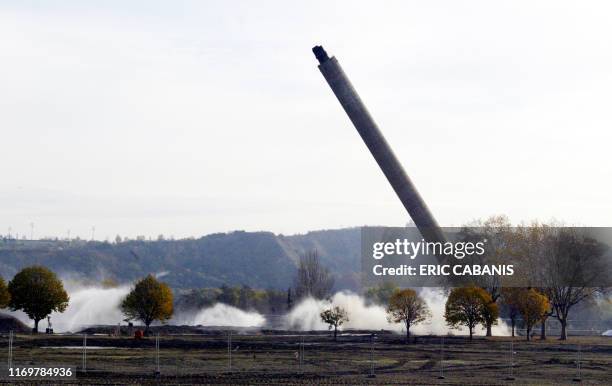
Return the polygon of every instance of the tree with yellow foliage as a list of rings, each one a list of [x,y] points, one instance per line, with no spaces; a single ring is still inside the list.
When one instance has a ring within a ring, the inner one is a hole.
[[[550,307],[550,304],[547,297],[535,289],[532,288],[523,290],[521,296],[519,296],[516,306],[521,315],[527,330],[526,339],[529,341],[531,337],[531,330],[536,323],[541,322],[544,316]]]
[[[423,299],[412,289],[396,289],[391,296],[387,310],[388,316],[387,318],[389,322],[398,323],[404,323],[406,330],[406,343],[409,343],[410,335],[410,327],[424,321],[429,318],[431,314],[427,305]]]
[[[164,322],[170,319],[173,314],[173,295],[169,286],[165,283],[158,281],[153,275],[149,275],[136,283],[132,290],[121,303],[121,310],[129,319],[134,320],[134,319],[142,321],[146,327],[145,332],[147,332],[151,323],[156,320]]]
[[[469,331],[469,339],[472,340],[474,328],[479,324],[485,325],[488,320],[496,320],[499,314],[497,304],[493,302],[490,294],[482,288],[473,286],[452,289],[446,303],[445,312],[445,318],[449,326],[456,328],[462,325],[467,327]]]

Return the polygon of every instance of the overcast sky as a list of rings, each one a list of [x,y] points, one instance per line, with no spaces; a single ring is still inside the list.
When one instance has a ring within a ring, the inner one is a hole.
[[[96,239],[141,235],[187,237],[232,230],[266,230],[286,234],[324,228],[365,225],[402,226],[410,219],[319,72],[310,47],[320,43],[339,60],[440,224],[450,226],[495,214],[507,214],[514,222],[555,218],[571,224],[612,227],[612,42],[611,3],[607,1],[299,1],[181,1],[52,2],[0,1],[0,234],[30,234],[30,223],[34,223],[34,237],[71,235],[89,239],[93,225]]]

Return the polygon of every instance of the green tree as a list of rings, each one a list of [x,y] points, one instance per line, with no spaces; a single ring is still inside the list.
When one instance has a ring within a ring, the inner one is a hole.
[[[517,304],[517,308],[522,317],[527,330],[526,339],[530,341],[531,330],[536,323],[541,322],[544,316],[550,307],[550,304],[547,297],[536,290],[532,288],[532,289],[523,290],[518,298]]]
[[[334,341],[338,340],[337,339],[337,328],[345,322],[349,321],[348,315],[347,311],[342,308],[338,306],[336,306],[321,312],[320,316],[323,322],[329,325],[329,329],[334,329]]]
[[[176,310],[185,311],[193,311],[212,306],[216,302],[220,292],[220,290],[216,288],[202,288],[198,289],[192,289],[179,293],[174,303]]]
[[[492,302],[490,294],[485,290],[479,287],[470,286],[466,287],[454,288],[451,292],[447,300],[445,310],[445,318],[449,326],[456,328],[461,325],[466,326],[469,330],[469,339],[472,340],[474,328],[479,324],[485,324],[487,313],[491,314],[495,312],[489,309],[493,307],[497,308],[496,304]]]
[[[390,296],[389,303],[387,310],[389,322],[400,323],[404,323],[406,328],[406,343],[409,343],[410,333],[410,327],[424,321],[431,316],[431,314],[425,301],[412,289],[398,289]]]
[[[225,284],[220,287],[220,293],[217,300],[222,303],[236,307],[238,307],[239,302],[240,298],[240,287],[231,287]]]
[[[121,311],[131,320],[135,319],[142,321],[146,327],[145,332],[148,332],[150,324],[156,320],[164,322],[170,319],[173,314],[173,295],[169,286],[165,283],[158,281],[153,275],[149,275],[136,283],[132,290],[121,303]]]
[[[238,303],[238,308],[245,310],[249,310],[255,306],[257,302],[257,292],[247,285],[243,285],[239,290]]]
[[[0,277],[0,310],[1,308],[5,308],[9,305],[10,299],[10,294],[7,287],[6,283],[2,277]]]
[[[37,333],[39,321],[45,318],[53,312],[63,312],[68,305],[69,297],[64,288],[62,283],[53,272],[46,268],[41,266],[33,266],[22,269],[9,283],[8,288],[10,295],[9,307],[13,310],[23,310],[34,322],[33,332]]]

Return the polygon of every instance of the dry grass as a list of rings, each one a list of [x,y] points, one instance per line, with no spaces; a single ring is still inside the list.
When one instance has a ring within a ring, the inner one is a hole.
[[[575,384],[579,345],[582,384],[610,384],[612,377],[612,338],[600,337],[572,337],[569,341],[561,342],[554,338],[543,341],[526,342],[517,338],[513,340],[515,365],[513,371],[516,381],[505,380],[510,374],[510,338],[476,338],[472,343],[462,337],[445,337],[444,359],[441,363],[440,337],[431,336],[418,338],[416,343],[404,344],[401,337],[384,333],[375,340],[373,355],[375,378],[370,378],[372,347],[369,336],[342,336],[337,343],[323,335],[309,335],[304,337],[304,363],[301,368],[296,357],[301,339],[297,336],[269,335],[233,335],[232,367],[230,372],[226,339],[223,335],[171,336],[160,336],[160,379],[153,375],[156,369],[154,339],[150,338],[140,341],[124,337],[88,336],[88,346],[108,347],[104,349],[89,348],[87,354],[87,374],[80,371],[76,382],[102,384],[178,384],[201,383],[228,384],[314,384],[469,384],[476,385],[521,384],[544,385]],[[14,361],[17,366],[51,366],[66,365],[82,369],[82,350],[52,347],[81,346],[81,336],[38,336],[20,335],[15,338]],[[4,336],[0,342],[0,360],[6,364],[7,340]],[[438,379],[443,362],[445,379]]]

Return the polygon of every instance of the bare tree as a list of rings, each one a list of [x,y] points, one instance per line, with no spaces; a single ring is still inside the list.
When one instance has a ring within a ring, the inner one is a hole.
[[[548,269],[545,263],[547,255],[553,247],[555,236],[556,228],[562,225],[557,223],[545,224],[534,221],[529,226],[519,225],[515,230],[515,257],[523,269],[522,273],[527,280],[527,288],[535,288],[540,292],[548,296],[548,292],[545,286],[550,282],[549,277]],[[546,319],[554,314],[551,303],[549,301],[549,309],[542,315],[540,339],[545,341],[546,337]]]
[[[332,307],[321,312],[320,316],[323,322],[329,325],[330,331],[333,327],[333,333],[334,341],[338,340],[337,339],[337,331],[339,326],[349,321],[348,315],[347,311],[343,308],[338,306]]]
[[[511,321],[511,336],[515,338],[515,331],[516,323],[520,315],[519,311],[518,306],[522,293],[525,289],[513,287],[507,288],[502,288],[502,299],[505,306],[507,307],[508,315]]]
[[[546,339],[546,318],[554,316],[561,324],[561,340],[567,340],[567,330],[568,316],[572,308],[577,304],[591,298],[599,292],[605,292],[604,284],[609,283],[610,265],[610,257],[606,255],[609,247],[597,240],[602,236],[598,235],[596,229],[564,227],[561,223],[543,224],[536,222],[527,227],[519,227],[516,233],[520,235],[521,243],[520,261],[524,273],[528,276],[529,286],[536,289],[548,297],[550,308],[542,317],[541,326],[541,339]]]
[[[464,241],[472,241],[476,242],[480,241],[487,240],[487,245],[486,252],[482,257],[474,256],[472,260],[475,264],[502,264],[508,257],[514,253],[514,235],[510,221],[505,215],[498,215],[492,216],[483,221],[479,220],[475,221],[464,226],[461,232],[461,236]],[[496,304],[502,294],[502,284],[498,276],[482,276],[477,278],[473,277],[475,284],[489,293],[492,303]],[[497,317],[493,315],[486,315],[484,325],[486,329],[486,336],[492,336],[492,325],[497,322]]]
[[[598,241],[579,232],[574,228],[560,228],[549,236],[547,252],[541,261],[546,266],[546,274],[543,278],[543,292],[549,299],[553,312],[552,316],[558,319],[561,325],[561,340],[567,340],[567,325],[569,312],[575,305],[606,289],[595,286],[601,282],[603,275],[608,275],[608,268],[604,257],[607,247]]]
[[[327,268],[322,267],[317,250],[311,250],[301,256],[295,281],[295,294],[298,299],[310,296],[319,299],[325,299],[330,295],[334,284],[334,278]]]

